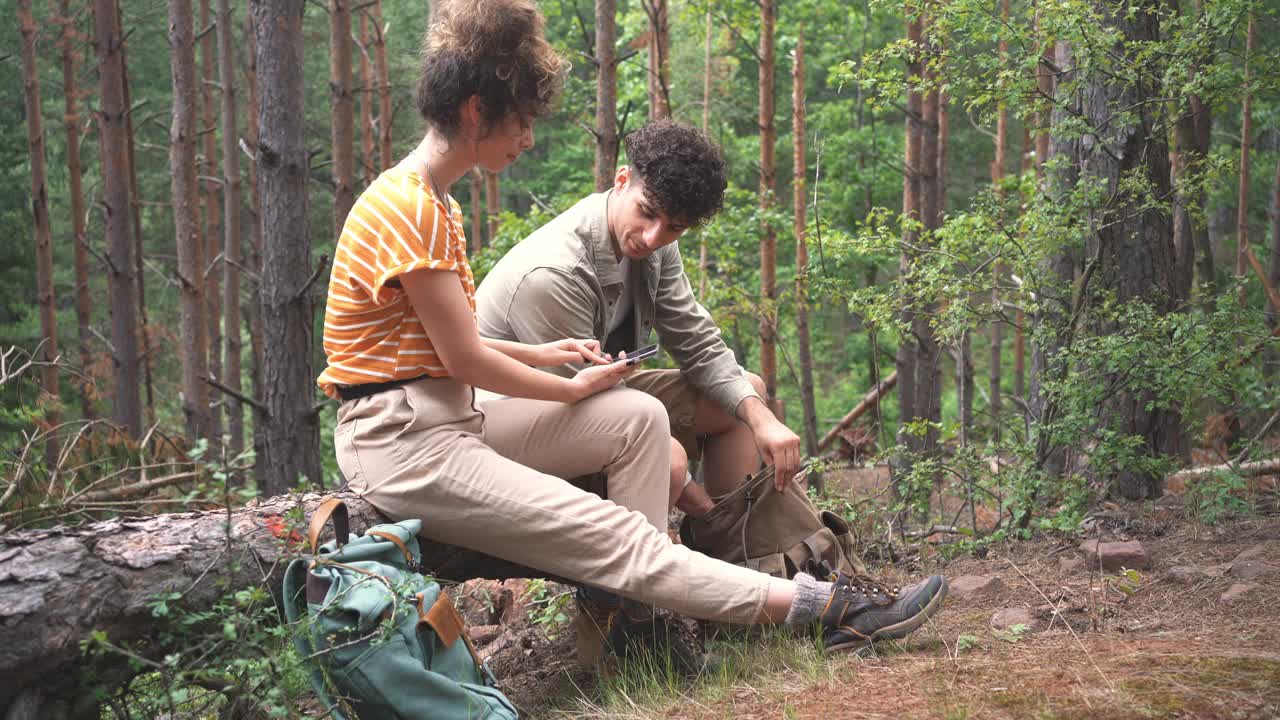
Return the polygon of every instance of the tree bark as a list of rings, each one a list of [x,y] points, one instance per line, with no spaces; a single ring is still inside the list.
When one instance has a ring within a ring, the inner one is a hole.
[[[260,91],[259,125],[260,135],[257,153],[264,247],[260,289],[264,347],[271,349],[263,357],[263,400],[266,410],[255,413],[262,451],[256,462],[263,465],[264,493],[277,494],[294,486],[303,476],[315,487],[321,482],[318,417],[312,408],[315,390],[312,362],[314,321],[310,287],[312,267],[311,244],[307,221],[309,166],[305,138],[303,90],[302,33],[303,0],[252,0]]]
[[[649,104],[649,118],[653,120],[671,117],[670,98],[670,88],[668,80],[669,50],[669,18],[667,0],[641,0],[642,7],[646,14],[649,27],[647,84]]]
[[[899,278],[902,288],[900,321],[909,329],[901,338],[895,357],[895,369],[898,379],[899,426],[896,441],[910,450],[916,446],[913,436],[906,432],[906,424],[920,415],[916,396],[917,368],[920,363],[918,345],[912,333],[916,324],[913,293],[910,289],[910,279],[915,253],[911,248],[918,246],[920,233],[916,224],[921,221],[921,150],[923,135],[923,95],[916,89],[922,78],[921,46],[922,32],[921,20],[912,8],[906,8],[906,31],[909,47],[907,59],[906,76],[908,86],[905,119],[903,207],[903,250],[899,259]],[[912,464],[909,453],[898,457],[897,463],[900,470],[908,473]],[[895,497],[902,498],[899,486],[894,483]]]
[[[1246,301],[1246,289],[1244,285],[1249,240],[1248,214],[1250,163],[1250,150],[1252,126],[1252,106],[1253,94],[1251,86],[1252,67],[1251,62],[1256,46],[1256,20],[1251,12],[1248,22],[1244,64],[1244,95],[1242,112],[1241,141],[1237,211],[1237,246],[1235,274],[1242,283],[1239,296],[1242,306]]]
[[[941,194],[938,181],[939,119],[940,102],[936,72],[927,60],[936,56],[938,51],[930,18],[926,14],[922,21],[922,36],[926,61],[923,69],[926,82],[930,87],[924,95],[922,109],[923,115],[919,165],[921,201],[920,205],[921,219],[925,232],[920,238],[920,243],[927,246],[936,243],[933,233],[941,227]],[[917,344],[916,385],[915,389],[916,417],[930,421],[930,425],[916,447],[922,455],[931,456],[937,453],[939,433],[935,424],[941,421],[941,347],[930,319],[937,313],[938,305],[935,301],[919,302],[919,311],[913,315],[913,335]]]
[[[256,157],[248,163],[250,211],[250,256],[248,265],[256,275],[251,282],[250,301],[246,309],[251,345],[251,375],[255,398],[265,396],[263,365],[264,361],[261,281],[263,250],[260,194],[258,180],[259,172]],[[246,4],[245,45],[245,82],[248,92],[246,115],[246,144],[255,153],[260,144],[259,121],[259,101],[256,34],[253,28],[253,10],[251,4]],[[265,464],[255,462],[254,475],[257,486],[263,488],[265,481]],[[261,436],[255,427],[253,442],[257,457],[262,457]]]
[[[618,146],[617,108],[616,15],[616,0],[595,0],[595,54],[597,66],[597,76],[594,171],[596,192],[603,192],[614,185]]]
[[[1280,159],[1278,159],[1273,186],[1271,210],[1271,246],[1269,276],[1271,287],[1280,289]],[[1273,350],[1266,365],[1268,377],[1272,377],[1277,373],[1278,354]],[[1269,314],[1269,324],[1274,332],[1280,325],[1280,311],[1272,307]]]
[[[712,89],[712,34],[713,26],[710,6],[709,4],[705,17],[704,58],[702,123],[702,131],[709,136],[709,126]],[[699,231],[699,258],[698,262],[699,272],[699,282],[698,286],[699,296],[705,295],[707,286],[708,268],[708,255],[705,231]]]
[[[72,240],[74,244],[75,302],[78,331],[78,351],[81,367],[88,368],[91,363],[90,328],[92,307],[89,289],[89,271],[86,230],[86,215],[81,164],[78,101],[80,92],[77,83],[77,36],[69,0],[60,0],[58,22],[61,27],[59,42],[63,78],[64,122],[70,202],[72,217]],[[87,382],[77,382],[83,418],[90,419],[96,417]]]
[[[794,230],[796,241],[796,327],[801,378],[801,395],[806,453],[810,456],[816,456],[818,440],[809,321],[809,300],[807,279],[808,267],[808,253],[806,231],[806,178],[807,166],[805,146],[806,142],[804,62],[804,42],[802,33],[797,39],[792,75],[793,135],[793,182]],[[820,476],[814,485],[819,492],[823,491]]]
[[[471,252],[475,253],[484,247],[483,218],[484,210],[482,196],[484,182],[483,171],[476,166],[468,172],[470,191],[471,229]]]
[[[144,266],[144,246],[136,156],[136,138],[133,125],[131,85],[128,70],[128,53],[127,36],[122,34],[121,49],[122,78],[124,98],[126,136],[128,140],[127,159],[130,193],[130,225],[132,229],[139,344],[139,350],[145,395],[145,405],[148,425],[154,421],[154,400],[153,361],[151,356],[149,323]],[[117,27],[124,28],[123,11],[118,0],[116,4]]]
[[[495,241],[499,225],[499,215],[501,210],[499,190],[499,178],[497,173],[484,171],[485,179],[485,191],[487,211],[488,242],[491,246]]]
[[[193,18],[191,0],[169,0],[168,5],[172,84],[172,116],[169,152],[171,191],[181,292],[182,384],[182,406],[187,434],[192,441],[209,437],[211,430],[207,359],[209,354],[204,297],[204,255],[196,214],[199,199],[196,176],[196,76],[195,72]]]
[[[271,497],[243,508],[111,520],[80,526],[10,533],[0,537],[0,668],[6,681],[0,685],[0,715],[24,694],[46,694],[53,697],[82,696],[82,682],[112,690],[136,672],[116,654],[84,655],[79,644],[101,631],[111,643],[160,660],[166,648],[155,636],[150,602],[161,593],[181,592],[181,605],[190,612],[201,612],[239,589],[265,586],[276,596],[287,562],[305,549],[306,524],[293,528],[285,518],[299,508],[308,518],[325,495]],[[431,576],[443,579],[538,577],[546,574],[471,551],[422,539],[422,559]],[[336,493],[348,505],[353,533],[387,520],[353,493]]]
[[[774,146],[776,142],[774,72],[776,6],[773,0],[760,0],[761,24],[759,43],[759,108],[760,152],[759,206],[763,215],[771,213],[775,200],[776,171]],[[760,373],[766,388],[765,402],[775,414],[781,417],[777,388],[776,336],[777,332],[776,249],[776,229],[766,217],[763,222],[760,245],[761,313],[759,324],[760,344]]]
[[[1003,333],[1005,321],[1003,316],[1000,286],[1008,272],[1006,265],[1002,260],[998,260],[993,267],[993,282],[991,294],[992,307],[995,314],[990,329],[989,368],[988,378],[989,388],[989,410],[992,421],[992,439],[999,444],[1002,438],[1002,421],[1003,407],[1002,384]],[[1003,183],[1006,173],[1008,146],[1008,132],[1009,115],[1007,103],[1001,99],[998,105],[996,132],[995,154],[991,167],[991,178],[997,198],[1003,198]],[[998,42],[998,54],[1002,68],[1008,63],[1008,44],[1003,32]],[[1010,0],[1001,0],[1000,7],[1002,21],[1007,22],[1010,12]]]
[[[200,127],[200,136],[203,141],[198,174],[206,179],[199,183],[203,205],[203,226],[206,264],[205,299],[209,337],[209,374],[220,379],[224,376],[222,358],[223,341],[221,276],[224,253],[220,223],[219,195],[222,190],[214,179],[218,171],[216,159],[217,113],[214,100],[214,77],[216,61],[214,54],[214,33],[206,31],[211,28],[210,0],[200,0],[199,13],[201,69],[201,89],[203,117]],[[224,428],[222,404],[213,404],[210,408],[210,442],[220,446]]]
[[[113,354],[113,371],[114,421],[132,438],[140,437],[141,421],[138,368],[137,317],[133,247],[130,235],[130,197],[127,152],[128,139],[125,118],[128,111],[124,98],[124,67],[122,55],[122,39],[117,20],[114,0],[94,0],[95,49],[100,80],[99,111],[103,210],[107,250],[107,266]]]
[[[381,165],[378,169],[380,173],[391,167],[394,163],[392,155],[392,116],[391,89],[385,39],[385,27],[383,23],[382,0],[374,0],[371,8],[372,14],[371,18],[374,26],[374,72],[377,78],[379,106],[378,124],[379,150]]]
[[[1216,276],[1214,255],[1207,218],[1201,217],[1198,222],[1193,223],[1191,228],[1197,259],[1197,270],[1200,283],[1209,285],[1211,289],[1217,283]],[[1195,156],[1199,158],[1206,158],[1210,155],[1212,110],[1199,94],[1190,94],[1189,100],[1193,123]],[[1211,46],[1202,57],[1196,58],[1193,65],[1193,72],[1198,72],[1200,68],[1209,66],[1213,60],[1213,51]],[[1203,0],[1194,0],[1195,9],[1198,17],[1203,14]],[[1204,203],[1203,195],[1199,202]]]
[[[361,112],[360,118],[362,170],[366,186],[374,181],[377,175],[375,168],[378,164],[374,157],[375,149],[373,114],[374,93],[372,67],[370,60],[370,50],[369,19],[367,10],[362,10],[359,14],[360,84]]]
[[[230,0],[217,0],[217,37],[221,91],[222,135],[222,178],[224,221],[223,299],[222,304],[225,332],[225,356],[223,366],[223,383],[236,392],[242,391],[241,372],[242,343],[241,338],[240,269],[242,263],[241,242],[241,180],[239,162],[237,104]],[[240,400],[232,394],[225,398],[228,419],[229,457],[237,457],[244,451],[244,410]]]
[[[50,222],[43,122],[37,64],[36,29],[30,0],[17,0],[17,13],[21,38],[21,55],[23,70],[24,103],[27,122],[27,136],[31,174],[31,206],[36,254],[37,290],[42,341],[40,359],[49,363],[42,368],[41,379],[42,388],[47,397],[46,422],[56,426],[59,421],[58,400],[59,396],[58,367],[52,363],[58,356],[58,344],[53,275],[53,253]],[[56,461],[57,447],[51,441],[46,450],[49,459]]]
[[[355,202],[354,183],[354,100],[352,94],[351,19],[350,0],[330,0],[329,7],[330,33],[330,64],[331,130],[333,159],[332,170],[334,186],[333,237],[340,237],[348,212]]]

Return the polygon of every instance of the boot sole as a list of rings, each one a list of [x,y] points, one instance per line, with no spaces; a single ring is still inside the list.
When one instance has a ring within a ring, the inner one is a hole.
[[[920,611],[908,618],[898,623],[880,628],[865,639],[856,640],[826,647],[825,652],[829,654],[846,652],[866,647],[878,640],[903,638],[921,626],[937,611],[949,590],[949,583],[944,576],[940,589]]]

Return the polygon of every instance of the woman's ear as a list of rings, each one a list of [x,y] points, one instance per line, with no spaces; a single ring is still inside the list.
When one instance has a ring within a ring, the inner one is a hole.
[[[460,119],[462,123],[462,128],[465,132],[465,136],[474,139],[479,139],[486,134],[486,124],[484,118],[484,102],[479,95],[470,95],[463,103],[460,109]]]

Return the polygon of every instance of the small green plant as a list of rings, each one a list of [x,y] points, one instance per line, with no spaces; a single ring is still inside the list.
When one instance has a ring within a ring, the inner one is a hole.
[[[530,621],[541,627],[549,638],[554,638],[558,627],[569,621],[569,607],[572,600],[572,590],[553,594],[546,584],[545,579],[535,578],[528,581],[526,597],[528,598],[527,610]]]
[[[1142,582],[1142,575],[1133,569],[1122,568],[1120,573],[1117,577],[1109,579],[1110,585],[1127,596],[1131,596],[1137,593],[1141,586]]]
[[[1205,476],[1189,483],[1185,496],[1185,510],[1188,516],[1206,524],[1214,525],[1229,517],[1250,511],[1250,504],[1241,496],[1247,487],[1245,479],[1240,475],[1229,470],[1217,470]]]
[[[956,644],[956,654],[967,651],[979,645],[979,641],[978,637],[970,634],[962,634],[957,637]]]
[[[1013,643],[1017,643],[1024,635],[1030,631],[1030,626],[1020,623],[1009,626],[1005,631],[998,630],[994,631],[995,637],[1006,642]]]

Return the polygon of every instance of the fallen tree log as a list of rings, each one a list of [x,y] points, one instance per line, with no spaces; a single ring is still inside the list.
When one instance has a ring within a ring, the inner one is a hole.
[[[1280,457],[1267,460],[1238,464],[1227,463],[1216,465],[1190,468],[1179,471],[1167,477],[1166,482],[1176,480],[1185,481],[1205,477],[1217,472],[1228,471],[1244,477],[1251,477],[1261,475],[1280,474]]]
[[[896,370],[886,377],[874,388],[867,393],[854,409],[844,416],[819,442],[818,451],[822,452],[826,450],[838,436],[840,432],[847,428],[859,417],[869,409],[877,404],[882,396],[895,386],[897,382],[897,372]]]
[[[182,606],[195,610],[207,609],[230,591],[266,584],[279,604],[280,581],[286,562],[303,549],[307,517],[327,494],[267,498],[242,508],[108,520],[80,526],[16,532],[0,536],[0,678],[0,718],[54,720],[98,717],[90,685],[111,690],[136,674],[124,657],[117,655],[85,657],[80,645],[95,632],[105,633],[110,642],[147,656],[147,639],[155,627],[148,603],[163,593],[182,593]],[[473,578],[548,577],[542,573],[476,552],[423,540],[423,564],[438,578],[460,581]],[[370,505],[349,492],[332,493],[348,503],[353,533],[386,520]]]

